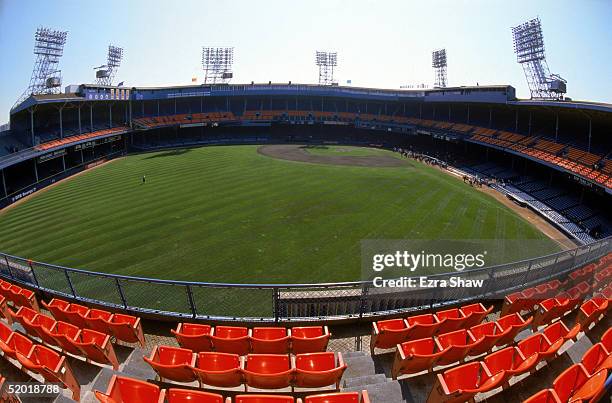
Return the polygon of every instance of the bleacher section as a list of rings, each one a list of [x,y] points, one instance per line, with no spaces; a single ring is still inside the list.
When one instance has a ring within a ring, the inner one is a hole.
[[[64,147],[71,144],[88,140],[93,140],[99,137],[106,136],[112,134],[120,133],[128,131],[129,127],[124,126],[121,126],[108,129],[104,129],[92,132],[67,137],[43,143],[38,145],[33,148],[38,151],[43,151],[50,150],[55,148]]]

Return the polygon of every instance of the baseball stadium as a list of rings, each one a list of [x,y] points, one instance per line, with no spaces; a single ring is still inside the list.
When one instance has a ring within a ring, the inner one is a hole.
[[[60,72],[65,49],[71,52],[69,26],[41,27],[34,31],[34,66],[29,84],[22,71],[24,93],[9,95],[14,103],[0,133],[0,402],[216,402],[220,403],[465,402],[608,402],[612,388],[612,322],[609,315],[612,281],[612,104],[568,98],[569,82],[547,68],[542,21],[527,16],[510,30],[507,47],[526,76],[528,97],[519,97],[513,84],[448,85],[446,48],[432,51],[430,67],[435,84],[384,88],[346,84],[336,78],[343,51],[315,51],[311,83],[234,81],[234,51],[238,60],[241,47],[196,47],[202,54],[202,80],[180,85],[148,86],[122,81],[124,48],[113,45],[89,82],[77,84]]]

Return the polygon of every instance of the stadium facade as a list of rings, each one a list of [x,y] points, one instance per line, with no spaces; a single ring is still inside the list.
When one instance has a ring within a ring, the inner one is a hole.
[[[311,143],[325,142],[413,148],[451,160],[464,171],[476,176],[496,179],[496,188],[515,201],[534,210],[582,245],[612,234],[609,207],[612,195],[612,105],[593,102],[518,100],[512,86],[506,85],[404,90],[292,84],[255,83],[144,88],[89,85],[68,86],[63,94],[33,95],[11,109],[10,129],[0,135],[0,206],[4,207],[61,179],[115,157],[129,153],[161,148],[218,144]]]

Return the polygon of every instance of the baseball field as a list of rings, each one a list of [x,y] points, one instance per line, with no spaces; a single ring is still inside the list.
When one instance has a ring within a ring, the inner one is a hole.
[[[537,228],[491,197],[432,167],[400,157],[391,151],[343,146],[312,147],[288,146],[218,146],[174,150],[130,155],[63,181],[0,213],[0,251],[40,261],[89,270],[145,277],[212,282],[263,283],[320,282],[358,280],[360,276],[360,240],[368,239],[542,239],[546,247],[537,252],[543,254],[558,250],[556,243],[546,238]],[[504,259],[525,257],[522,250]]]

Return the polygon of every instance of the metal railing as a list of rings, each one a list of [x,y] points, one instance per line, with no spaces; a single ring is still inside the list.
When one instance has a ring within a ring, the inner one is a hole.
[[[376,288],[371,281],[313,284],[234,284],[176,281],[108,274],[63,267],[29,260],[19,257],[0,253],[0,277],[54,296],[139,313],[160,315],[175,318],[210,319],[223,321],[258,322],[270,322],[340,320],[389,315],[438,307],[451,304],[500,298],[514,291],[556,278],[562,278],[575,269],[596,260],[612,251],[612,236],[578,248],[532,259],[462,272],[462,279],[485,280],[482,287],[473,289],[463,287],[447,288],[420,288],[400,289]],[[427,276],[431,279],[447,280],[459,273],[455,272]]]

